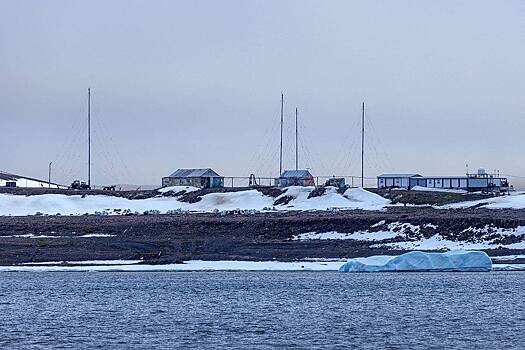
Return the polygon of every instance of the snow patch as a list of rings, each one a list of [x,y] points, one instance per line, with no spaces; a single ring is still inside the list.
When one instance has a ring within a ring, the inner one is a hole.
[[[372,232],[364,231],[360,231],[352,233],[341,233],[334,231],[331,232],[324,232],[320,233],[314,232],[310,232],[297,235],[292,238],[292,240],[345,240],[349,239],[352,240],[375,241],[379,241],[394,238],[399,234],[395,232],[383,231]]]
[[[21,235],[0,236],[0,238],[14,237],[15,238],[23,238],[40,239],[47,238],[51,239],[66,238],[98,238],[109,237],[113,237],[116,235],[106,234],[89,234],[74,236],[62,236],[46,235],[24,234],[19,234]]]
[[[169,192],[178,193],[183,191],[187,193],[194,192],[199,190],[199,188],[191,186],[168,186],[170,187],[165,187],[157,189],[157,192],[161,193],[165,193]]]
[[[119,265],[107,265],[89,266],[88,264],[82,265],[78,262],[75,262],[76,266],[0,266],[0,272],[19,271],[43,272],[54,271],[98,271],[102,272],[107,271],[337,271],[342,262],[315,262],[311,261],[297,262],[262,261],[258,262],[248,261],[206,261],[194,260],[179,264],[153,265],[141,264]]]
[[[525,209],[525,192],[517,192],[510,195],[505,195],[494,197],[489,197],[485,199],[473,201],[467,201],[461,202],[440,206],[435,206],[435,208],[442,209],[454,209],[469,208],[475,206],[479,206],[480,208],[495,209]]]
[[[420,186],[416,186],[412,188],[413,191],[428,192],[440,192],[451,193],[464,194],[468,193],[466,190],[456,189],[437,188],[433,188]]]

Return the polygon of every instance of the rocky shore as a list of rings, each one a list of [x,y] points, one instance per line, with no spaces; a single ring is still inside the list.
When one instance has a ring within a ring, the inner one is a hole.
[[[478,244],[488,242],[483,249],[491,256],[523,254],[525,250],[512,248],[521,246],[525,240],[525,235],[513,231],[525,225],[525,210],[508,209],[494,210],[476,208],[448,210],[425,207],[398,206],[382,211],[368,211],[358,210],[302,212],[190,214],[110,216],[85,215],[81,216],[38,216],[0,217],[0,265],[7,265],[31,262],[95,260],[104,259],[139,259],[151,264],[173,263],[189,260],[271,260],[288,261],[324,258],[328,259],[387,254],[399,254],[407,251],[406,243],[417,242],[439,235],[440,239],[461,244]],[[298,239],[302,234],[332,232],[354,234],[347,239]]]

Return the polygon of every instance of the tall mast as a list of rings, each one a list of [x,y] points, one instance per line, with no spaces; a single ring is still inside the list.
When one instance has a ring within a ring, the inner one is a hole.
[[[365,132],[365,104],[363,101],[362,106],[362,118],[361,139],[361,187],[365,188],[364,187],[364,152]]]
[[[88,185],[90,188],[91,184],[91,124],[90,126],[91,118],[90,114],[91,104],[91,97],[90,88],[88,88],[88,117],[87,115],[88,123]]]
[[[281,95],[281,108],[280,131],[280,158],[279,171],[279,175],[280,177],[282,173],[282,169],[283,145],[283,114],[284,96],[282,92]]]
[[[297,171],[298,169],[298,109],[296,106],[295,113],[295,167]]]

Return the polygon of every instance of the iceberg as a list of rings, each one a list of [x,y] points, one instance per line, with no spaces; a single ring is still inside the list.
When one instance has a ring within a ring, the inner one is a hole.
[[[490,258],[485,252],[477,251],[471,251],[456,250],[443,253],[431,253],[415,251],[396,256],[376,256],[365,258],[355,258],[349,260],[339,268],[339,272],[446,272],[450,271],[459,272],[484,272],[492,270],[492,263]]]

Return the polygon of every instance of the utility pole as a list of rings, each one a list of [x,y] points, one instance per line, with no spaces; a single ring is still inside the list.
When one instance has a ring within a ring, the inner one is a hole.
[[[363,101],[362,106],[362,119],[361,140],[361,187],[364,188],[364,152],[365,132],[365,104]]]
[[[280,156],[279,173],[279,177],[280,177],[282,173],[282,169],[283,145],[283,112],[284,100],[284,96],[282,92],[281,94],[281,108],[280,131]]]
[[[91,97],[90,88],[88,88],[88,183],[89,189],[91,186],[91,122],[90,110],[91,108]]]
[[[296,106],[295,113],[295,169],[298,170],[298,109]]]
[[[52,187],[51,186],[51,172],[52,162],[49,162],[48,171],[48,188]]]

